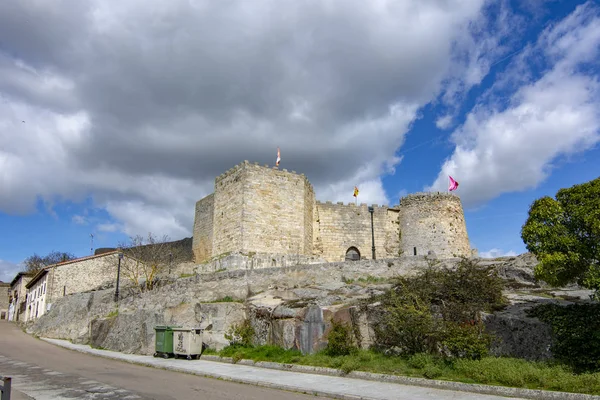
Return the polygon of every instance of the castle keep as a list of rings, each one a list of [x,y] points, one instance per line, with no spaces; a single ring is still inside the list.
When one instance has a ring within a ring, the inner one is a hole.
[[[316,256],[332,262],[358,257],[368,259],[372,258],[371,214],[366,204],[359,205],[316,201],[313,188],[304,174],[262,166],[245,161],[216,178],[214,192],[196,203],[193,237],[193,250],[196,263],[206,262],[215,257],[228,253],[293,255]],[[392,207],[373,205],[373,232],[375,244],[376,258],[391,258],[403,255],[425,255],[432,251],[439,258],[470,256],[471,252],[461,201],[454,193],[414,193],[401,199],[399,204]]]

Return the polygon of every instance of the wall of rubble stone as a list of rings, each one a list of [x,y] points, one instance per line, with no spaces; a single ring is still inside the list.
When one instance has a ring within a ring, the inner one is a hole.
[[[194,255],[195,262],[202,262],[212,257],[213,226],[214,204],[214,194],[210,194],[196,203],[194,224],[193,231],[193,237],[192,248]]]
[[[243,248],[243,234],[242,229],[244,181],[246,172],[243,163],[234,167],[215,179],[213,226],[212,255],[218,255],[229,252],[238,251]]]
[[[243,163],[245,174],[243,184],[243,209],[242,213],[243,245],[241,252],[250,251],[258,253],[297,254],[305,254],[310,255],[312,251],[312,229],[306,229],[306,218],[312,219],[312,209],[314,201],[314,193],[310,184],[304,175],[289,172],[285,169],[280,170],[276,167],[271,168],[254,164]]]
[[[315,215],[314,234],[317,243],[314,254],[322,257],[331,262],[344,260],[347,252],[352,246],[359,250],[361,258],[372,259],[372,244],[371,215],[366,204],[356,205],[352,203],[347,204],[327,202],[317,202]],[[393,220],[397,218],[397,211],[384,206],[374,204],[373,227],[375,242],[376,258],[388,258],[398,256],[398,238],[395,233]]]
[[[75,293],[85,292],[108,286],[112,286],[116,283],[118,262],[118,254],[115,252],[89,257],[60,264],[50,269],[49,273],[48,294],[47,303],[51,303],[58,298]],[[122,276],[121,284],[126,285],[125,279]]]

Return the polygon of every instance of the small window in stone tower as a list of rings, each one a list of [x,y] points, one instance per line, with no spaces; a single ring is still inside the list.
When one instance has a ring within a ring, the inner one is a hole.
[[[359,250],[355,247],[351,247],[347,250],[345,258],[346,261],[356,261],[360,260],[360,254]]]

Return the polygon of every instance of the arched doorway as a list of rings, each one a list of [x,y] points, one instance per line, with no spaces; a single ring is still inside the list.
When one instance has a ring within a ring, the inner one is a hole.
[[[360,254],[359,250],[355,247],[351,247],[347,250],[345,258],[346,261],[356,261],[360,260]]]

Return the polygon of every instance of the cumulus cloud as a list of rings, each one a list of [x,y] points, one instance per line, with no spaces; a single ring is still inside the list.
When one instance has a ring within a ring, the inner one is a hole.
[[[420,108],[441,96],[450,102],[481,81],[492,61],[506,51],[495,45],[504,34],[508,13],[500,12],[497,17],[487,17],[484,0],[395,2],[391,1],[285,1],[277,0],[213,2],[175,0],[166,2],[133,0],[124,2],[61,0],[52,3],[0,1],[0,35],[3,39],[0,62],[0,210],[11,213],[30,213],[39,198],[51,204],[64,200],[79,201],[92,197],[95,206],[106,209],[119,228],[129,234],[167,234],[173,238],[190,235],[195,201],[213,191],[213,178],[243,160],[273,164],[277,145],[282,149],[282,167],[307,174],[321,200],[350,201],[353,185],[361,187],[361,202],[389,203],[380,176],[392,172],[401,159],[395,155]],[[486,26],[497,27],[481,41]]]
[[[13,263],[8,261],[0,260],[0,281],[5,282],[11,282],[14,277],[17,273],[23,269],[21,265]],[[6,295],[4,292],[2,295]]]
[[[535,44],[521,53],[510,68],[484,97],[485,101],[480,103],[468,114],[465,123],[454,131],[452,139],[456,147],[453,153],[443,164],[436,181],[425,190],[444,190],[449,174],[460,182],[459,194],[467,207],[479,205],[503,193],[518,191],[534,188],[548,176],[557,158],[576,154],[591,148],[600,142],[600,84],[594,68],[588,68],[591,63],[597,63],[600,46],[600,10],[590,3],[578,7],[571,15],[555,25],[548,27],[540,36]],[[538,66],[541,59],[547,67],[538,77],[527,65],[526,61],[535,59]],[[507,99],[504,95],[512,82],[518,87]]]
[[[444,130],[449,128],[452,125],[453,119],[452,115],[445,115],[441,117],[439,117],[436,121],[436,126],[440,129]]]
[[[517,253],[511,250],[507,252],[502,251],[501,249],[493,248],[488,251],[480,252],[479,253],[479,257],[484,258],[508,257],[517,256]]]

